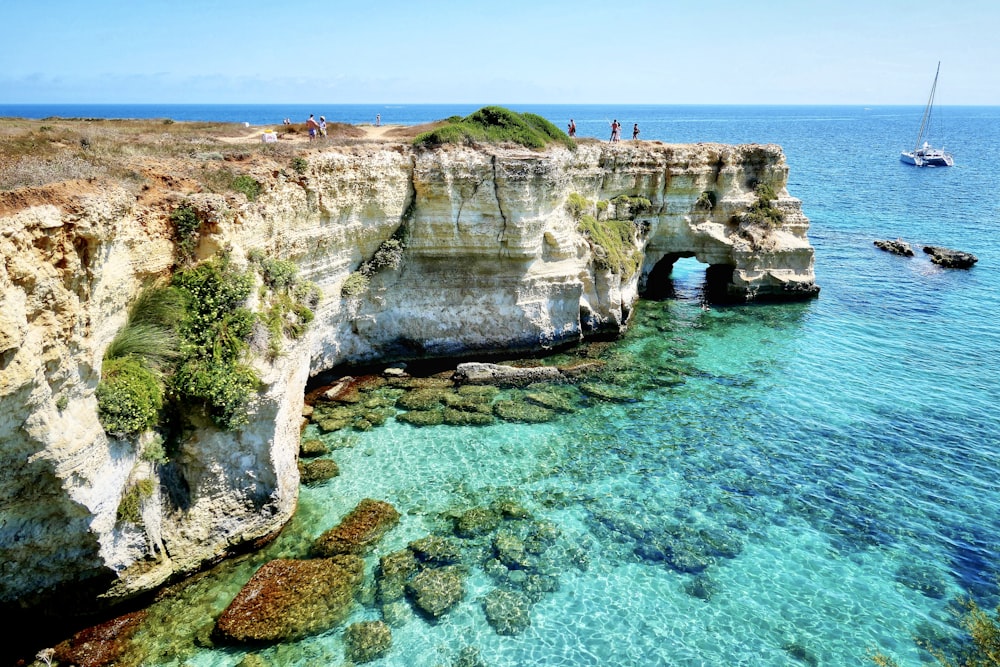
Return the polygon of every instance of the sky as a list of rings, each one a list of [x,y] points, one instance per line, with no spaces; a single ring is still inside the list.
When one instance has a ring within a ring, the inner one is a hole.
[[[689,104],[925,104],[938,60],[942,62],[936,102],[942,105],[1000,105],[1000,0],[638,0],[622,2],[519,0],[370,0],[366,2],[225,0],[0,0],[0,103],[238,103]]]

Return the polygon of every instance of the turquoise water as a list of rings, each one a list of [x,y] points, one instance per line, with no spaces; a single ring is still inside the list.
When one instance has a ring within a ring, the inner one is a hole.
[[[498,635],[486,620],[482,599],[497,586],[522,590],[524,583],[471,557],[464,601],[436,622],[407,611],[394,624],[392,650],[372,665],[857,665],[875,648],[907,665],[927,662],[912,638],[952,640],[958,628],[950,609],[956,596],[969,595],[991,609],[1000,599],[1000,494],[997,459],[1000,442],[999,324],[1000,108],[948,108],[941,113],[956,167],[920,170],[897,162],[916,130],[921,108],[634,107],[614,110],[594,107],[573,113],[582,134],[603,135],[605,114],[641,124],[644,139],[780,142],[791,166],[789,192],[802,199],[815,251],[819,299],[794,305],[700,308],[704,267],[685,259],[675,267],[676,300],[641,303],[629,334],[600,352],[631,400],[612,403],[573,393],[577,410],[544,424],[417,428],[392,420],[332,451],[342,475],[319,486],[303,489],[296,521],[266,553],[224,565],[165,603],[159,613],[183,617],[189,633],[212,621],[265,557],[303,555],[312,540],[367,496],[391,502],[403,516],[367,563],[429,533],[450,534],[449,513],[514,498],[533,516],[510,531],[550,531],[548,547],[539,558],[544,585],[530,606],[530,624],[519,636]],[[873,239],[895,238],[968,250],[981,260],[970,272],[938,269],[921,254],[907,260],[874,249]],[[280,665],[341,664],[343,644],[342,629],[258,652]],[[195,649],[175,626],[157,664],[237,665],[245,653],[230,649]],[[380,610],[369,595],[349,620],[380,618]],[[564,126],[569,108],[534,108]],[[342,433],[323,437],[342,444]]]

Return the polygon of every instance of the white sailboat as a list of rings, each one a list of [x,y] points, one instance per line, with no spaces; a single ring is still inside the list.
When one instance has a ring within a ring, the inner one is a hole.
[[[921,123],[914,149],[910,151],[903,151],[900,156],[900,160],[904,163],[920,167],[953,166],[954,162],[951,154],[939,148],[932,147],[927,140],[926,135],[929,129],[940,66],[939,62],[930,94]]]

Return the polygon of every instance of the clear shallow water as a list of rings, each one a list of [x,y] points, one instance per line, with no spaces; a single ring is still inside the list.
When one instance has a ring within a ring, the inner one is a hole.
[[[581,409],[547,424],[415,428],[392,420],[332,453],[342,475],[318,487],[304,489],[295,523],[265,553],[225,565],[152,611],[184,622],[188,631],[165,630],[150,643],[166,642],[156,664],[236,665],[245,653],[223,649],[190,649],[190,635],[214,618],[266,557],[304,555],[309,542],[367,496],[390,501],[404,516],[367,563],[430,532],[447,533],[450,523],[441,515],[511,496],[558,529],[557,588],[531,606],[531,624],[520,636],[499,636],[486,621],[481,599],[498,584],[479,566],[471,568],[465,601],[434,624],[414,615],[394,630],[393,650],[374,665],[452,665],[472,646],[484,665],[860,665],[875,646],[909,666],[923,663],[912,637],[951,637],[956,629],[948,605],[957,595],[970,594],[990,609],[997,604],[1000,569],[999,403],[996,361],[1000,356],[1000,246],[995,229],[1000,219],[1000,108],[943,108],[940,114],[957,166],[921,171],[897,162],[916,130],[922,109],[837,107],[513,107],[542,113],[561,126],[573,115],[582,134],[605,137],[607,116],[641,124],[643,139],[781,143],[791,168],[789,188],[810,218],[820,298],[807,304],[700,309],[702,267],[685,259],[676,268],[677,300],[641,303],[631,332],[604,352],[636,400],[619,404],[576,396]],[[907,260],[876,250],[874,238],[898,238],[968,250],[981,259],[972,271],[939,270],[921,255]],[[341,630],[260,652],[277,664],[339,664],[344,657]],[[412,110],[411,123],[473,109],[429,106]],[[350,620],[379,618],[378,607],[360,604]]]

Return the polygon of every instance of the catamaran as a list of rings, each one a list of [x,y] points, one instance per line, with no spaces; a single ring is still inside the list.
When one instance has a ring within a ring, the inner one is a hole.
[[[940,66],[939,61],[930,94],[923,116],[914,149],[910,151],[903,151],[900,156],[900,160],[904,163],[920,167],[954,166],[953,156],[941,148],[933,148],[926,139],[929,129]]]

